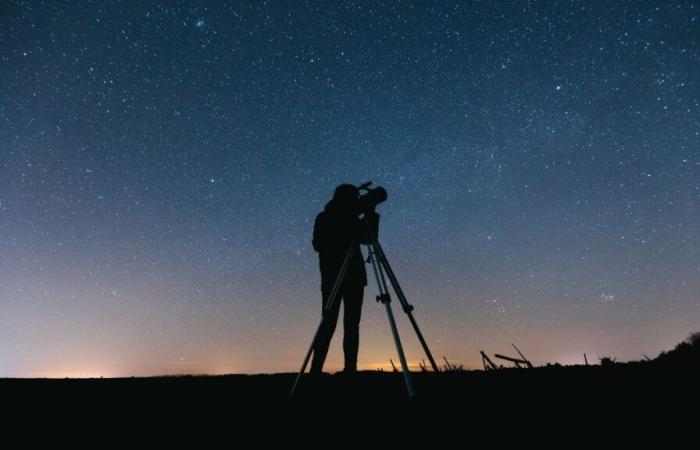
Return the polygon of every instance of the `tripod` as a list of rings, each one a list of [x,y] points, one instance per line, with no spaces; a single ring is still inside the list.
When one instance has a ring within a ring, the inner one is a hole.
[[[403,374],[409,397],[415,397],[415,391],[407,363],[391,306],[391,298],[388,290],[387,277],[398,298],[403,310],[407,315],[434,371],[439,372],[438,368],[413,314],[413,306],[409,304],[378,240],[378,215],[372,211],[365,214],[361,221],[368,251],[367,262],[372,264],[379,292],[376,300],[384,304],[402,368]],[[336,301],[358,241],[356,238],[349,247],[324,308],[324,313],[312,341],[290,393],[293,395],[313,353],[321,329]]]

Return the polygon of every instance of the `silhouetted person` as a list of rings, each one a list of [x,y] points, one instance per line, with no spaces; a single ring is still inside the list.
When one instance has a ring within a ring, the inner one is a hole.
[[[344,306],[344,333],[343,346],[345,359],[344,368],[345,373],[356,373],[359,342],[359,327],[364,289],[367,283],[367,278],[360,243],[366,243],[366,238],[355,208],[359,193],[357,187],[349,184],[342,184],[336,188],[333,198],[326,204],[324,211],[318,214],[315,221],[313,236],[313,247],[319,254],[319,261],[321,276],[322,305],[324,317],[314,348],[311,373],[321,373],[338,318],[341,300]],[[325,307],[348,250],[354,240],[355,246],[344,280],[340,287],[332,309],[325,318]]]

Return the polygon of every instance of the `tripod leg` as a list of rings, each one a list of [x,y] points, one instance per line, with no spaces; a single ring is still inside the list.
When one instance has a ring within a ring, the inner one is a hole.
[[[377,260],[376,255],[376,250],[370,242],[369,249],[369,258],[371,261],[380,293],[378,299],[384,303],[387,313],[390,326],[397,350],[399,357],[409,397],[415,397],[415,391],[406,360],[390,302],[386,281],[382,269]]]
[[[434,371],[439,373],[439,369],[416,321],[412,314],[413,306],[409,304],[390,265],[383,250],[376,237],[370,237],[371,239],[372,245],[376,250],[378,256],[379,262],[384,268],[391,284],[398,297],[404,311],[408,316],[410,321]]]
[[[324,307],[324,313],[315,333],[308,351],[307,352],[291,390],[291,395],[293,395],[302,376],[306,369],[312,354],[325,319],[330,315],[328,313],[335,304],[339,291],[348,268],[351,258],[354,253],[357,241],[353,241],[348,249],[344,260],[329,296]]]

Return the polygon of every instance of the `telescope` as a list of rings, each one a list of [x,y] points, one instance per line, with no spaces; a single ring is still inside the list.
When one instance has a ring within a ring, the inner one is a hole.
[[[357,187],[359,191],[366,191],[366,193],[358,198],[356,205],[356,210],[358,215],[372,213],[375,209],[377,205],[385,201],[388,196],[387,192],[383,187],[379,186],[374,188],[370,188],[373,182],[369,181],[360,185]]]

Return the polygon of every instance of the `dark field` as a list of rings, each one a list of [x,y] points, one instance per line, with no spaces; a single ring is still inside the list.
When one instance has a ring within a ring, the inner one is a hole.
[[[597,428],[620,425],[630,419],[639,426],[644,421],[656,421],[676,415],[690,417],[697,404],[700,367],[696,359],[681,364],[656,361],[604,366],[577,366],[413,374],[417,397],[409,401],[401,373],[362,372],[351,377],[340,374],[316,378],[304,377],[294,398],[289,393],[295,374],[206,376],[103,379],[1,379],[0,388],[4,411],[13,411],[9,436],[16,429],[22,429],[23,442],[39,439],[43,446],[68,442],[76,446],[99,447],[109,446],[130,447],[130,443],[177,441],[180,436],[189,440],[222,440],[254,436],[262,442],[286,438],[287,434],[326,433],[357,439],[387,427],[395,437],[449,432],[520,427],[581,426]],[[442,438],[453,439],[450,433]]]
[[[552,366],[527,369],[510,368],[493,371],[468,371],[433,373],[412,373],[417,395],[413,400],[408,398],[402,373],[362,372],[352,376],[337,374],[313,378],[307,375],[303,378],[295,395],[291,397],[290,390],[296,374],[155,377],[145,378],[78,379],[0,379],[0,394],[6,406],[30,407],[36,411],[58,409],[64,414],[89,412],[107,415],[132,414],[135,410],[160,415],[176,410],[191,411],[209,411],[234,405],[238,408],[278,407],[311,408],[321,405],[329,410],[356,406],[361,407],[370,403],[400,405],[411,408],[423,405],[482,405],[479,407],[508,408],[517,405],[534,405],[546,403],[563,409],[596,405],[612,406],[644,401],[678,398],[694,393],[700,374],[699,365],[668,366],[649,361],[607,366]]]

